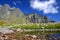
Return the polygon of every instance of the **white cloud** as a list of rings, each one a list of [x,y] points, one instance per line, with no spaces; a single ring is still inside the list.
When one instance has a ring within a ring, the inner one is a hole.
[[[43,1],[35,0],[31,0],[30,4],[31,2],[31,7],[34,9],[36,9],[40,11],[42,11],[46,14],[51,13],[56,14],[54,13],[58,13],[58,7],[57,6],[55,7],[53,6],[57,4],[56,1],[56,0]]]
[[[16,3],[17,2],[13,1],[14,5],[16,5]]]
[[[17,2],[13,1],[14,5],[17,5],[17,3],[21,4],[23,2],[19,1],[15,1]]]

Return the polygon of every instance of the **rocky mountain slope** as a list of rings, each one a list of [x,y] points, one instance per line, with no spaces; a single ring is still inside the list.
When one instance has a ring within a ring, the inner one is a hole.
[[[2,6],[1,4],[0,9],[0,20],[3,20],[8,22],[19,23],[44,23],[53,22],[55,22],[51,20],[46,16],[41,15],[34,13],[32,13],[28,15],[25,15],[19,8],[13,7],[11,8],[9,5],[5,4]]]

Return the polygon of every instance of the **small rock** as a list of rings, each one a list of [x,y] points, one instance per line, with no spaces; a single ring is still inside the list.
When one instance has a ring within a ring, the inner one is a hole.
[[[32,35],[33,38],[36,38],[38,36]]]
[[[16,30],[18,31],[22,30],[20,29],[20,28]]]

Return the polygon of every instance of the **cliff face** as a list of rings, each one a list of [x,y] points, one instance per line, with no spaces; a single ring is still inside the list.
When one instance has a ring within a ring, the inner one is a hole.
[[[24,14],[20,9],[13,7],[12,9],[9,5],[5,4],[6,5],[0,6],[0,20],[4,20],[9,22],[20,23],[29,23],[27,22],[34,23],[45,23],[51,22],[53,21],[49,20],[47,16],[40,15],[33,13],[28,15],[24,15]]]
[[[52,22],[52,20],[48,20],[50,19],[46,16],[41,15],[33,13],[31,14],[30,14],[25,18],[28,20],[32,23],[45,23]]]
[[[4,20],[4,21],[17,23],[21,23],[25,20],[24,15],[24,14],[19,8],[13,7],[8,6],[10,5],[5,4],[2,6],[1,4],[0,9],[0,20]]]

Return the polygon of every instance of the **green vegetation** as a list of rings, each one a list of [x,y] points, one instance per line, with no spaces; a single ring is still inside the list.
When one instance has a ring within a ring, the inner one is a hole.
[[[43,26],[45,29],[60,29],[60,23],[39,23],[41,24],[35,23],[29,23],[25,24],[27,23],[22,24],[10,23],[8,23],[4,21],[0,21],[0,26],[4,26],[2,27],[6,26],[14,28],[19,28],[24,29],[22,28],[29,29],[42,29]]]
[[[39,31],[33,31],[29,32],[24,32],[26,33],[23,32],[20,34],[24,34],[22,33],[32,35],[43,34],[43,32]],[[51,31],[53,32],[49,31],[44,33],[47,34],[52,34],[50,33],[56,34],[60,34],[60,31]]]
[[[13,24],[13,28],[21,28],[24,29],[22,28],[29,29],[42,29],[43,26],[45,29],[60,29],[60,23],[52,24],[54,23],[49,24],[51,23],[44,23],[42,24],[29,24],[21,25],[17,26],[19,25],[15,26]]]

